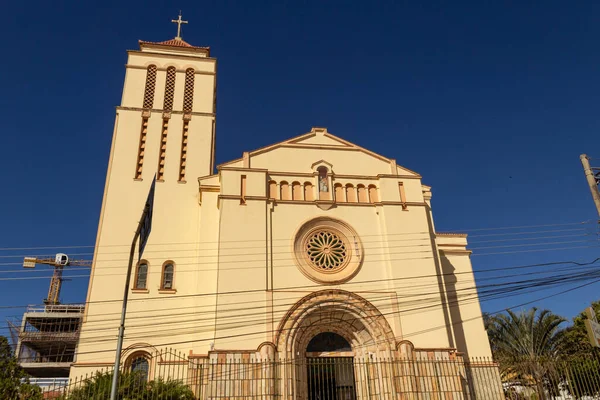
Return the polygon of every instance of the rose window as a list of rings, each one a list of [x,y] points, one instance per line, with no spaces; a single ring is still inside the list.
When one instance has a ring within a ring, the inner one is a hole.
[[[307,254],[310,261],[315,267],[325,270],[334,270],[343,266],[348,256],[348,252],[344,242],[336,233],[329,231],[318,231],[308,238],[306,245]]]
[[[308,278],[320,284],[338,284],[346,282],[353,278],[359,271],[362,264],[364,253],[359,236],[351,226],[340,220],[329,217],[321,216],[310,220],[301,225],[294,235],[293,252],[296,264],[301,272]]]

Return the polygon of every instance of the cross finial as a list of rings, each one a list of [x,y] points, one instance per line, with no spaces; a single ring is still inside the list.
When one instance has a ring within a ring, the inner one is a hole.
[[[177,20],[173,20],[170,22],[175,23],[178,25],[177,31],[177,35],[175,39],[181,40],[181,25],[183,24],[187,24],[188,22],[181,19],[182,15],[180,10],[179,15]]]

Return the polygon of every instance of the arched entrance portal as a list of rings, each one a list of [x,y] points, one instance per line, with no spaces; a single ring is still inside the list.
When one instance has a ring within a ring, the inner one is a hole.
[[[354,363],[359,359],[363,360],[367,357],[395,358],[395,338],[386,318],[367,300],[353,293],[337,289],[330,289],[312,293],[301,299],[290,309],[281,321],[275,339],[278,357],[282,361],[281,372],[281,391],[284,395],[284,399],[319,400],[352,400],[359,397],[350,391],[352,397],[340,397],[332,392],[334,383],[342,387],[348,383],[347,375],[352,376],[356,385],[360,390],[361,382],[354,375]],[[324,366],[319,370],[311,367],[316,365]],[[330,395],[323,398],[323,389]],[[337,369],[347,369],[338,375]],[[349,392],[344,389],[341,394],[345,395]]]
[[[352,400],[356,399],[354,364],[354,359],[351,346],[345,338],[338,334],[331,332],[322,332],[313,337],[309,343],[306,350],[308,400]]]

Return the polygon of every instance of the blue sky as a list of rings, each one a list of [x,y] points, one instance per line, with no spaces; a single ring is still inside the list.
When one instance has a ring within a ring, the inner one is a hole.
[[[136,49],[138,40],[160,41],[174,37],[177,28],[170,22],[181,8],[189,24],[183,27],[183,38],[195,45],[210,46],[218,62],[217,162],[240,157],[243,152],[307,132],[313,126],[327,126],[330,132],[389,157],[422,174],[424,183],[433,186],[433,212],[438,231],[469,231],[473,248],[495,244],[477,244],[483,234],[524,232],[528,230],[478,231],[483,228],[570,223],[597,219],[579,161],[580,152],[600,157],[600,85],[598,41],[600,34],[600,3],[592,2],[505,3],[308,1],[254,2],[209,1],[153,2],[31,2],[6,2],[2,7],[3,58],[0,67],[2,138],[0,248],[94,245],[114,118],[114,108],[120,101],[127,49]],[[473,261],[475,270],[565,260],[590,261],[600,254],[594,224],[565,226],[582,230],[550,233],[558,239],[535,239],[547,236],[539,231],[552,229],[537,227],[533,236],[494,236],[487,239],[534,238],[529,241],[507,241],[496,245],[520,244],[515,248],[475,250]],[[38,303],[47,295],[48,279],[0,280],[0,306]],[[599,284],[536,303],[570,318],[599,297]],[[43,276],[49,273],[20,271],[21,256],[54,251],[0,250],[0,278]],[[64,285],[63,302],[84,300],[88,279],[75,278]],[[552,290],[483,303],[483,309],[491,311],[550,294]],[[22,310],[10,309],[0,311],[0,318],[17,314]],[[86,259],[91,249],[68,249]],[[508,254],[483,255],[494,252],[512,252]],[[569,242],[539,246],[546,242]]]

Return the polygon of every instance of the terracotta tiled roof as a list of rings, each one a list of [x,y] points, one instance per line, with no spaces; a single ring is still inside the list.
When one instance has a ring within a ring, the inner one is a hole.
[[[160,42],[152,42],[139,40],[139,45],[146,44],[161,45],[165,46],[180,47],[195,49],[202,49],[209,50],[209,47],[200,47],[191,45],[183,40],[178,38],[174,38],[172,39]]]

